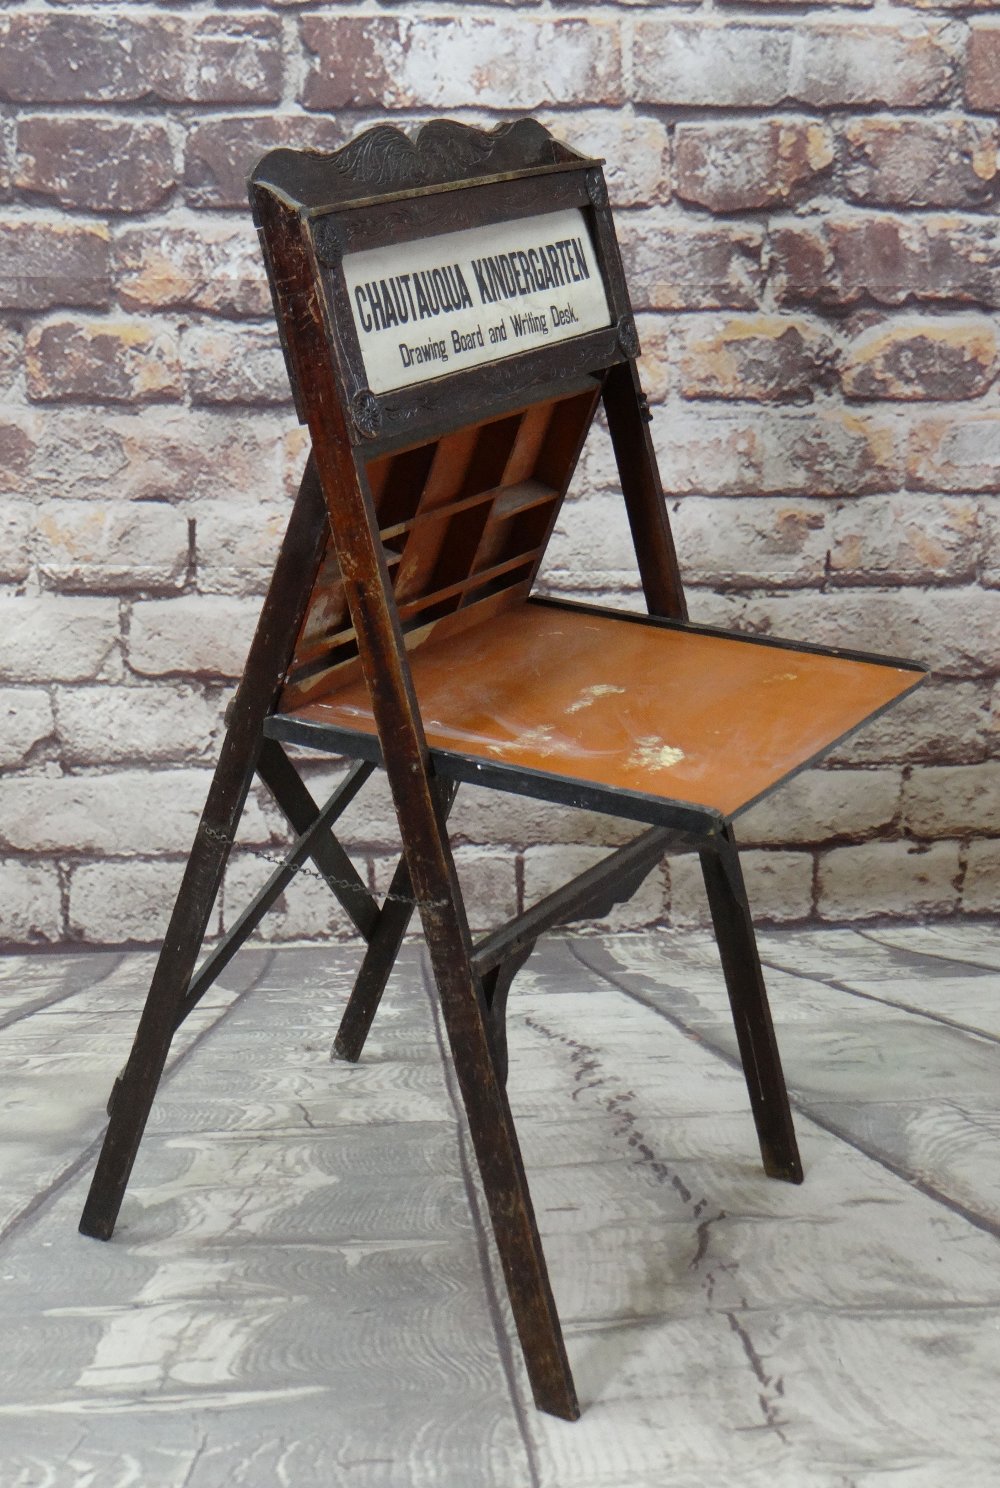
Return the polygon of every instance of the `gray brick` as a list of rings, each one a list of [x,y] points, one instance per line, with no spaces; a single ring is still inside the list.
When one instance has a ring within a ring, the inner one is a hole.
[[[140,761],[172,763],[189,759],[214,760],[222,724],[223,701],[188,685],[150,684],[138,686],[81,686],[60,688],[55,695],[59,742],[64,760],[73,765],[133,764]]]
[[[185,581],[188,562],[188,521],[184,512],[164,503],[122,503],[110,506],[94,501],[50,502],[38,517],[34,552],[42,574],[47,583],[65,590],[148,591],[179,589]]]
[[[937,837],[1000,832],[1000,761],[985,762],[956,766],[926,766],[907,781],[903,789],[903,815],[908,830],[918,837]]]
[[[99,676],[116,652],[119,638],[118,602],[108,598],[73,598],[0,596],[0,634],[4,636],[2,671],[5,680],[17,682],[38,682],[88,680]]]
[[[899,770],[815,770],[804,771],[738,819],[736,830],[740,843],[778,844],[787,843],[821,843],[837,839],[870,837],[891,826],[899,811],[901,779]]]
[[[149,676],[177,674],[235,678],[240,675],[260,610],[259,602],[210,596],[185,596],[172,599],[140,601],[133,606],[127,646],[127,658],[130,666],[138,673]]]
[[[756,923],[791,922],[810,918],[813,907],[813,857],[807,852],[781,851],[763,851],[750,849],[741,852],[740,857],[750,905]],[[671,908],[670,923],[679,926],[711,925],[711,918],[699,862],[696,855],[684,855],[670,859]]]
[[[44,853],[84,853],[128,857],[156,854],[188,854],[211,780],[211,771],[191,769],[154,771],[120,770],[111,774],[52,777],[11,777],[0,784],[0,842],[18,851]],[[250,842],[267,842],[271,833],[252,797],[244,821],[243,831]]]
[[[49,737],[54,731],[53,709],[49,694],[40,688],[1,688],[0,693],[0,767],[8,767],[20,764],[39,742]]]
[[[925,848],[903,841],[886,841],[834,848],[820,855],[818,867],[818,911],[822,918],[836,921],[872,918],[883,914],[909,917],[952,912],[958,900],[959,854],[957,842],[936,842]]]
[[[158,946],[164,935],[184,869],[183,859],[158,861],[106,861],[83,865],[71,871],[69,882],[69,936],[85,943],[111,945],[132,944]],[[218,919],[217,913],[210,922],[209,935],[214,933]]]
[[[31,863],[14,860],[0,861],[0,943],[25,946],[57,942],[63,939],[63,920],[62,901],[58,872],[54,864]]]

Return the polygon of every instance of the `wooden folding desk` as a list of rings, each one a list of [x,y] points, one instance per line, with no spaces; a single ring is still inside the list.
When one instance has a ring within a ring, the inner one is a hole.
[[[506,1001],[514,976],[545,929],[604,911],[631,893],[668,849],[699,851],[766,1173],[798,1183],[802,1174],[731,824],[740,813],[916,685],[923,670],[911,663],[723,632],[689,622],[636,368],[638,345],[600,163],[563,146],[531,119],[486,132],[442,120],[410,138],[388,125],[369,130],[336,154],[275,150],[256,167],[250,188],[297,409],[313,447],[227,728],[221,755],[129,1060],[112,1092],[110,1124],[80,1228],[110,1237],[173,1033],[307,858],[315,864],[368,944],[334,1047],[341,1057],[358,1058],[414,906],[418,907],[526,1364],[538,1406],[570,1419],[579,1411],[506,1094]],[[635,840],[473,945],[445,825],[459,786],[467,782],[602,811],[646,824]],[[643,615],[532,597],[532,585],[598,407],[604,406],[648,611]],[[196,961],[253,775],[263,779],[298,835],[285,860],[198,971]],[[331,827],[378,765],[386,770],[397,810],[403,854],[382,904],[371,895]],[[346,780],[320,809],[284,749],[301,744],[356,760]]]

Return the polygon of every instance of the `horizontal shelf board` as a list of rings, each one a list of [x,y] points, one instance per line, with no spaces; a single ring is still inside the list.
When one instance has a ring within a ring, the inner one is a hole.
[[[557,499],[559,494],[557,490],[550,486],[535,480],[527,480],[501,491],[494,505],[491,515],[491,522],[507,520],[523,511],[531,509]]]

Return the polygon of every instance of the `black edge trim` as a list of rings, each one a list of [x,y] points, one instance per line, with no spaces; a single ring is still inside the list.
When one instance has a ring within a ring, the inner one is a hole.
[[[429,751],[433,772],[444,778],[546,800],[709,837],[721,831],[728,818],[713,808],[556,775],[522,766],[476,759],[467,755],[432,747]],[[263,733],[270,738],[383,764],[381,750],[376,735],[276,713],[265,721]]]

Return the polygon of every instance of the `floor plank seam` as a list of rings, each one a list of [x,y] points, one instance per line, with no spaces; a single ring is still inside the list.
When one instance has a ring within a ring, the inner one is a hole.
[[[5,1016],[0,1016],[0,1032],[4,1032],[37,1013],[54,1009],[63,1003],[80,994],[82,988],[72,988],[56,991],[48,996],[37,999],[25,1007],[20,1008]],[[114,966],[107,971],[105,975],[86,989],[89,991],[107,981],[121,967],[124,957],[118,957]]]
[[[797,1112],[846,1145],[885,1169],[930,1200],[996,1239],[1000,1239],[1000,1223],[946,1194],[915,1173],[894,1161],[890,1157],[814,1111],[789,1090],[790,1103]]]
[[[927,949],[916,952],[903,952],[971,970],[981,975],[995,974],[1000,971],[1000,955],[996,964],[988,966],[981,962],[961,958]],[[901,948],[890,941],[881,939],[876,931],[858,927],[851,927],[858,936],[884,949],[899,953]]]
[[[796,1112],[903,1181],[926,1197],[994,1238],[1000,1238],[1000,1224],[939,1190],[874,1147],[865,1143],[810,1107],[799,1093],[789,1086],[789,1102]],[[572,953],[591,971],[634,1001],[647,1008],[689,1037],[694,1037],[680,1019],[659,1006],[652,997],[635,991],[605,969],[592,965],[579,951],[575,944],[571,944]],[[740,1060],[712,1040],[710,1033],[702,1030],[697,1037],[701,1047],[719,1057],[734,1069],[741,1069]],[[810,980],[820,981],[819,977]]]
[[[712,1044],[704,1034],[692,1032],[680,1017],[660,1005],[651,997],[632,988],[605,968],[595,965],[584,956],[575,943],[570,942],[569,947],[572,954],[584,967],[630,1000],[650,1011],[667,1023],[688,1040],[709,1052],[733,1069],[742,1071],[742,1064],[738,1056],[730,1054],[725,1048]],[[719,973],[721,984],[722,974],[721,965]]]
[[[884,997],[852,987],[836,978],[817,973],[810,975],[761,955],[761,964],[763,968],[825,986],[831,989],[856,998],[889,1007],[944,1027],[948,1027],[989,1043],[1000,1045],[1000,1037],[962,1022],[895,999]]]
[[[601,1108],[614,1122],[614,1136],[623,1137],[631,1155],[633,1164],[651,1172],[658,1182],[666,1184],[676,1192],[685,1205],[691,1206],[691,1218],[698,1221],[709,1202],[706,1195],[697,1200],[684,1181],[655,1151],[638,1125],[636,1115],[628,1103],[635,1099],[633,1090],[625,1089],[606,1096],[596,1096]],[[573,1072],[577,1077],[594,1072],[598,1065],[588,1057],[597,1055],[599,1051],[569,1036],[548,1028],[537,1019],[529,1017],[525,1019],[525,1025],[549,1040],[557,1041],[572,1050],[571,1063],[581,1055],[582,1061]],[[596,1090],[608,1083],[603,1075],[597,1079],[576,1086],[572,1097]],[[696,1247],[702,1247],[702,1225],[698,1225]],[[708,1225],[723,1217],[721,1213],[710,1217]],[[707,1229],[704,1242],[707,1247]]]
[[[0,1230],[0,1247],[36,1218],[48,1203],[84,1169],[97,1154],[104,1137],[103,1124],[101,1130],[93,1137],[84,1150],[59,1174]],[[260,980],[260,975],[242,991],[235,994],[232,1002],[220,1011],[211,1024],[195,1035],[190,1044],[166,1064],[160,1086],[161,1091],[206,1038],[225,1021],[229,1014],[248,993],[256,989]],[[273,951],[265,964],[269,966],[274,955]]]
[[[154,1488],[298,1487],[440,1488],[883,1488],[891,1481],[912,1488],[995,1488],[1000,1439],[994,1401],[1000,1353],[1000,1197],[995,1156],[1000,1130],[995,1046],[974,1027],[948,1026],[938,1012],[999,1033],[1000,972],[961,957],[994,954],[989,928],[932,925],[866,937],[838,929],[767,932],[780,1042],[797,1077],[794,1106],[810,1167],[803,1189],[771,1183],[759,1168],[722,974],[711,936],[694,932],[545,939],[511,998],[511,1096],[585,1411],[572,1427],[533,1410],[429,963],[408,950],[362,1067],[330,1069],[328,1033],[356,967],[356,952],[322,946],[254,951],[176,1039],[170,1086],[150,1127],[150,1154],[118,1245],[81,1245],[75,1222],[104,1096],[151,958],[137,951],[101,986],[111,955],[11,960],[2,1012],[33,1003],[38,1018],[20,1018],[4,1044],[4,1217],[20,1209],[0,1251],[0,1481]],[[923,942],[955,955],[924,957]]]
[[[42,1190],[38,1193],[0,1229],[0,1247],[23,1232],[55,1196],[75,1178],[96,1156],[103,1139],[103,1130],[94,1136],[83,1151],[71,1162]]]

